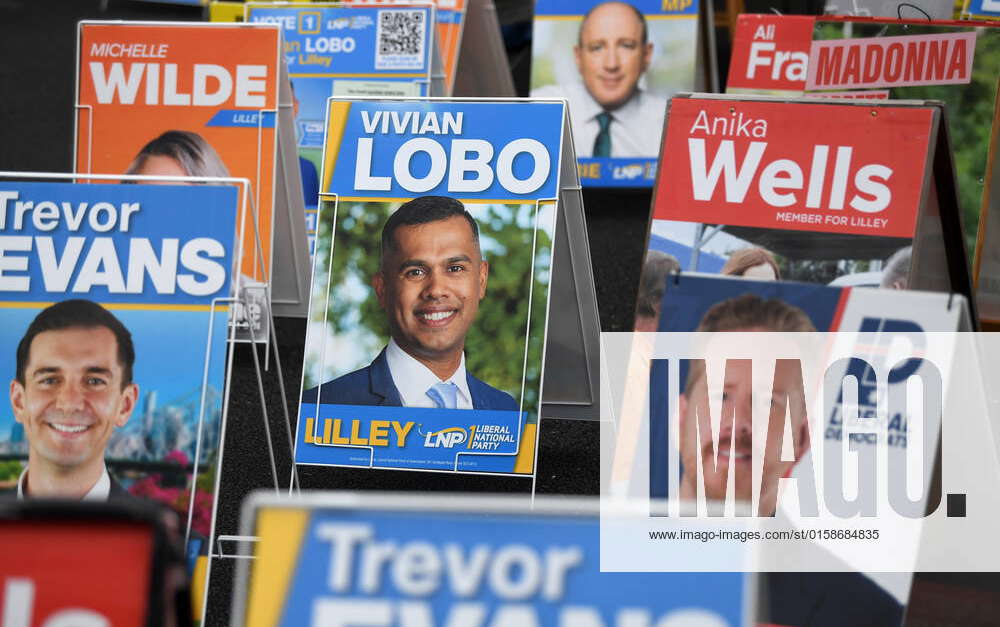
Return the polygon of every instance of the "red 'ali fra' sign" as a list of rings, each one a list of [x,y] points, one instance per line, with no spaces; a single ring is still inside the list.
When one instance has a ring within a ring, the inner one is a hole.
[[[743,14],[739,16],[733,45],[726,91],[752,90],[757,91],[801,91],[805,89],[812,38],[816,18],[812,16],[788,16]]]
[[[896,237],[913,237],[920,202],[932,122],[932,111],[926,108],[674,98],[670,107],[654,208],[654,218],[716,224]]]

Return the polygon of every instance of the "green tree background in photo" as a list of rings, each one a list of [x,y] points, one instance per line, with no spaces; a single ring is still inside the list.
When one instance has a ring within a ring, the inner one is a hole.
[[[537,237],[535,227],[536,206],[532,204],[467,204],[467,208],[479,224],[481,249],[490,266],[487,293],[466,339],[466,367],[470,373],[519,399],[524,375],[524,409],[536,415],[547,302],[554,208],[546,206],[539,210]],[[367,365],[389,340],[389,325],[371,286],[371,278],[379,269],[379,245],[383,223],[401,203],[375,202],[343,202],[335,210],[331,202],[322,203],[316,247],[318,257],[314,272],[309,341],[304,385],[305,389]],[[527,360],[525,360],[526,333],[530,317]],[[325,340],[327,344],[325,352],[316,344]]]
[[[997,95],[997,83],[1000,76],[1000,33],[996,28],[947,26],[824,23],[819,22],[815,35],[815,40],[895,36],[910,36],[975,31],[977,35],[971,82],[967,84],[897,87],[890,90],[890,99],[938,100],[945,103],[949,137],[957,180],[959,201],[969,258],[974,254],[984,186],[984,180]]]

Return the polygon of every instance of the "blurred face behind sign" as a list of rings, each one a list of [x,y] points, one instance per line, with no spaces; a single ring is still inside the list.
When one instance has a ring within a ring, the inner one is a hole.
[[[652,54],[652,44],[644,41],[642,23],[632,8],[623,3],[609,2],[595,8],[582,24],[578,43],[574,50],[577,66],[587,91],[605,110],[614,110],[624,105],[634,94],[641,76],[649,66]]]
[[[477,314],[479,301],[485,296],[489,265],[481,258],[480,250],[467,220],[459,215],[423,224],[397,227],[393,237],[396,246],[385,255],[381,272],[375,276],[374,285],[380,305],[387,315],[393,337],[403,350],[424,363],[460,361],[466,335]]]
[[[778,479],[786,476],[808,448],[809,437],[800,371],[788,360],[776,362],[775,370],[764,368],[763,362],[755,370],[748,359],[728,360],[720,408],[714,407],[716,414],[734,420],[719,426],[717,459],[711,436],[705,431],[697,435],[699,411],[707,421],[707,383],[704,371],[700,371],[688,392],[679,397],[681,459],[684,467],[681,482],[694,491],[699,451],[704,477],[705,499],[718,501],[725,500],[730,467],[734,472],[734,487],[736,501],[750,502],[754,488],[752,479],[753,465],[762,461],[761,492],[759,500],[759,515],[770,515],[776,507]],[[790,423],[793,458],[786,459],[780,454],[787,428],[786,419]],[[761,417],[767,420],[751,421],[754,410]],[[760,327],[745,331],[767,331]],[[702,428],[709,428],[709,422],[703,422]],[[693,498],[694,492],[688,492],[688,498]]]

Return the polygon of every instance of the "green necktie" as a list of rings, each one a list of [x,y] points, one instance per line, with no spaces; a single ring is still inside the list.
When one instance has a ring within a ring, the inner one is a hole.
[[[613,117],[608,112],[604,111],[596,117],[600,127],[593,146],[593,157],[610,157],[611,153],[611,139],[609,127]]]

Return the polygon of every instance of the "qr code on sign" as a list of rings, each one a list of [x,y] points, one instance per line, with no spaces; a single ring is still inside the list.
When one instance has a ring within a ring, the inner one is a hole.
[[[378,14],[375,68],[381,70],[424,69],[427,12],[419,10],[380,10]]]

